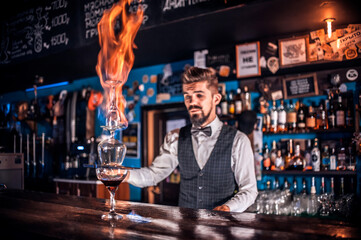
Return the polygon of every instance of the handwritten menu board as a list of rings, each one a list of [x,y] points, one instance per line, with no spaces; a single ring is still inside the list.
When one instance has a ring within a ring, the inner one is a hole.
[[[4,64],[21,59],[32,58],[40,56],[69,48],[73,46],[75,42],[73,41],[75,31],[74,27],[75,22],[74,15],[74,1],[62,0],[56,0],[54,1],[47,1],[30,8],[17,14],[1,24],[2,33],[1,36],[1,53],[0,64]]]
[[[34,1],[20,0],[20,4],[25,1],[31,6],[11,17],[0,22],[1,33],[0,38],[1,47],[0,56],[0,64],[6,64],[34,58],[47,55],[72,48],[77,48],[91,44],[95,44],[98,40],[97,26],[105,10],[110,8],[120,0],[81,0],[77,1],[65,0],[42,0]],[[178,0],[132,0],[129,7],[126,10],[130,13],[136,12],[139,7],[144,11],[142,27],[141,25],[140,30],[157,26],[177,20],[191,18],[199,14],[209,13],[221,9],[234,6],[243,2],[244,0],[223,1],[203,0],[194,0],[190,1]]]
[[[283,84],[284,94],[285,99],[300,97],[311,96],[318,95],[318,88],[317,75],[315,74],[306,74],[308,75],[304,75],[293,77],[283,79]]]
[[[174,72],[173,74],[169,76],[165,76],[164,74],[158,74],[157,89],[157,93],[168,93],[171,95],[178,95],[182,94],[182,86],[181,77],[183,73],[183,71],[177,71],[179,72]]]

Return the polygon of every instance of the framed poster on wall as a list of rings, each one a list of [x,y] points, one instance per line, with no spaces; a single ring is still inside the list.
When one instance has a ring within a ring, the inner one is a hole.
[[[289,67],[302,64],[309,62],[309,38],[307,34],[306,36],[302,36],[285,39],[280,39],[279,42],[279,50],[280,66],[283,67]]]
[[[304,97],[310,96],[314,96],[318,95],[318,84],[316,72],[312,74],[306,74],[304,75],[285,78],[283,80],[283,84],[284,98],[286,99]]]
[[[257,76],[261,75],[261,68],[259,63],[260,57],[260,45],[258,41],[257,42],[249,43],[242,44],[236,45],[236,60],[237,78],[241,78],[248,77]]]

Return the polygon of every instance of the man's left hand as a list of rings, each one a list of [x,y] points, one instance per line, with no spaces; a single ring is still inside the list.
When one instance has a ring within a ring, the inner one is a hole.
[[[229,212],[230,210],[230,208],[226,205],[220,205],[222,206],[218,206],[213,209],[213,210],[218,211],[222,211]]]

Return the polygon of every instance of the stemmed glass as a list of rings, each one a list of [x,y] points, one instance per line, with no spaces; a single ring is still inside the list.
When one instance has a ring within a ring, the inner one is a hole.
[[[107,220],[118,220],[123,217],[115,212],[115,194],[118,187],[120,183],[124,180],[128,173],[128,169],[122,166],[126,151],[126,146],[118,140],[114,138],[114,131],[111,131],[111,137],[100,142],[98,146],[99,157],[97,160],[96,169],[96,173],[97,177],[107,188],[110,194],[110,210],[108,214],[102,215],[102,219]]]

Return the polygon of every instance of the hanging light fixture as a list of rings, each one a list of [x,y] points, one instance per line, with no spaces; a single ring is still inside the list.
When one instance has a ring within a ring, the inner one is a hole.
[[[327,23],[327,34],[328,38],[331,38],[332,36],[332,22],[335,21],[335,18],[327,18],[323,20]]]

